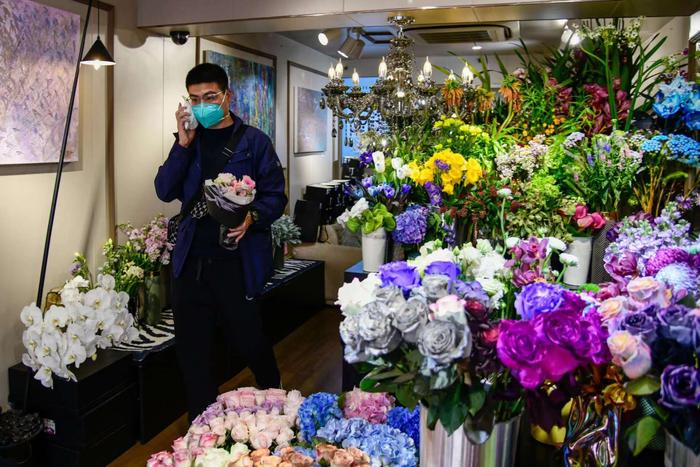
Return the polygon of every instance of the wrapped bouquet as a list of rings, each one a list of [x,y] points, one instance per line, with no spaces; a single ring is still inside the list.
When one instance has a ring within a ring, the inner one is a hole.
[[[240,180],[230,173],[221,173],[214,179],[206,180],[204,192],[208,214],[221,225],[220,243],[224,248],[233,249],[237,247],[236,243],[227,236],[229,228],[235,228],[243,223],[249,211],[250,205],[253,201],[256,193],[254,180],[245,174]]]

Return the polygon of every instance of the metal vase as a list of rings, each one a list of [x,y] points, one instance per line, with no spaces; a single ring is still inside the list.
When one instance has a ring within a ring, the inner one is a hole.
[[[665,467],[700,467],[700,455],[696,455],[693,451],[682,443],[672,435],[666,431],[665,440],[666,438],[666,445],[664,457],[664,463]]]
[[[466,436],[463,429],[459,429],[449,436],[438,420],[435,430],[429,430],[427,423],[427,408],[421,408],[420,461],[420,466],[441,467],[513,467],[515,460],[519,428],[521,417],[519,415],[506,422],[497,423],[487,441],[482,444],[473,444]]]
[[[614,467],[619,460],[618,449],[620,430],[620,408],[607,408],[597,401],[595,396],[575,396],[572,401],[563,448],[564,462],[565,467],[585,466],[590,467]]]
[[[605,251],[610,243],[607,239],[606,236],[608,232],[617,222],[616,217],[611,215],[612,219],[608,218],[604,227],[594,235],[593,241],[591,261],[590,282],[597,284],[613,280],[612,279],[604,268],[604,259]]]

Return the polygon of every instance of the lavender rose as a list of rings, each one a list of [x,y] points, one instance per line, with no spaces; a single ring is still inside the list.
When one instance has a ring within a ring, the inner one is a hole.
[[[423,364],[423,372],[427,375],[434,373],[444,368],[448,365],[454,362],[468,357],[471,353],[472,339],[471,333],[467,325],[459,325],[453,321],[434,320],[427,323],[421,330],[418,337],[418,348],[420,353],[426,357]]]
[[[661,336],[675,341],[684,346],[692,346],[693,339],[695,315],[691,309],[683,305],[679,304],[658,311],[657,316],[659,324],[658,330]]]
[[[404,339],[410,343],[416,343],[418,338],[418,333],[428,321],[428,306],[425,300],[420,297],[411,297],[399,311],[393,316],[393,325],[401,332]]]
[[[391,286],[395,286],[401,288],[404,292],[409,291],[413,288],[420,286],[420,276],[417,270],[404,261],[396,261],[381,266],[379,270],[379,277],[382,282],[382,287]]]
[[[424,271],[425,275],[441,275],[449,277],[453,281],[457,279],[461,273],[460,269],[458,265],[450,261],[434,261],[426,267]]]
[[[647,344],[651,345],[657,337],[657,329],[658,323],[655,317],[655,307],[650,309],[638,311],[625,311],[609,321],[608,327],[611,332],[626,330],[635,335],[639,335]]]
[[[614,279],[620,282],[625,282],[626,278],[632,276],[636,276],[638,272],[637,267],[637,258],[634,254],[626,252],[620,255],[614,255],[605,263],[604,268]]]
[[[661,397],[659,401],[661,404],[671,409],[682,409],[694,406],[700,403],[700,371],[689,365],[671,365],[665,368],[661,376]]]
[[[542,313],[546,313],[556,310],[563,302],[563,288],[557,285],[543,282],[537,282],[532,284],[525,286],[517,296],[515,302],[515,307],[518,314],[525,320],[530,320]]]

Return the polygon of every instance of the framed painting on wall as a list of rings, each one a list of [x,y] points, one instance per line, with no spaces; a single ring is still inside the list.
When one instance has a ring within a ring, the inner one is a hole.
[[[0,68],[3,72],[2,86],[0,86],[0,165],[57,163],[62,142],[76,61],[79,49],[80,31],[80,15],[26,0],[0,0]],[[76,95],[67,145],[65,162],[78,161],[78,101]]]
[[[303,154],[325,152],[327,148],[328,120],[328,116],[327,109],[321,109],[320,103],[323,94],[319,91],[302,87],[295,87],[294,146],[294,154]]]
[[[276,73],[275,67],[211,50],[204,50],[204,62],[217,64],[225,70],[229,78],[229,85],[232,90],[232,94],[230,110],[248,124],[261,130],[275,142],[275,121],[276,117],[275,102]]]

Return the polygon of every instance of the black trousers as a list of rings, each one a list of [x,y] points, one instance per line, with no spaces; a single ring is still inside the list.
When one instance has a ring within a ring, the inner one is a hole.
[[[217,398],[218,388],[215,375],[215,340],[219,334],[223,334],[230,349],[243,358],[246,364],[252,371],[260,388],[280,388],[280,376],[271,342],[264,334],[260,315],[256,301],[246,299],[240,258],[211,259],[190,257],[187,261],[180,277],[173,279],[173,306],[177,355],[184,379],[190,422]]]

